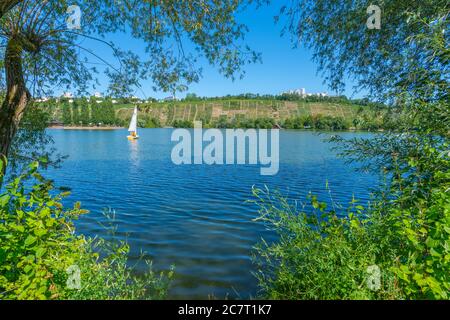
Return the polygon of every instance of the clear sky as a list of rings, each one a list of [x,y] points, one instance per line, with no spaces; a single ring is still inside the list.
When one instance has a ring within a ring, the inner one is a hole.
[[[200,96],[221,96],[229,94],[251,93],[268,94],[277,94],[291,89],[306,88],[307,92],[315,93],[320,92],[326,92],[333,94],[323,82],[323,78],[317,74],[317,66],[312,60],[312,54],[304,48],[293,49],[289,35],[281,36],[282,24],[274,24],[274,16],[278,14],[282,1],[274,1],[271,5],[263,7],[257,10],[248,10],[239,15],[239,20],[247,25],[250,29],[245,42],[254,50],[262,54],[262,63],[245,66],[246,74],[245,79],[233,81],[222,76],[215,67],[204,62],[200,63],[203,70],[203,76],[199,82],[192,85],[187,92],[196,94]],[[112,40],[124,49],[128,49],[143,54],[143,44],[126,35],[114,35]],[[151,81],[142,81],[142,91],[138,89],[134,95],[144,98],[152,97],[159,98],[168,97],[167,93],[153,91]],[[109,48],[103,48],[97,43],[89,43],[88,46],[93,47],[103,57],[112,59]],[[99,79],[101,85],[96,91],[106,92],[107,86],[107,80],[100,74]],[[351,85],[347,84],[347,89],[344,93],[348,96],[352,96]],[[186,92],[177,94],[178,97],[185,97]]]

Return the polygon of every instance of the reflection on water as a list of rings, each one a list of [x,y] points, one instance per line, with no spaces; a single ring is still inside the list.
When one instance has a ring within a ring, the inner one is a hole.
[[[128,140],[129,146],[129,153],[130,161],[133,166],[139,166],[139,153],[138,155],[139,148],[139,144],[138,140]]]
[[[277,176],[261,176],[259,166],[237,166],[233,165],[213,166],[202,165],[178,166],[171,163],[171,129],[149,129],[140,131],[140,139],[136,141],[126,140],[126,131],[51,131],[59,152],[69,155],[62,168],[49,173],[58,185],[70,186],[73,192],[68,202],[79,200],[91,213],[77,222],[79,231],[92,235],[106,236],[105,230],[97,223],[103,219],[102,210],[107,207],[115,208],[118,227],[117,236],[128,241],[132,249],[132,259],[137,259],[142,251],[147,252],[153,260],[156,268],[166,269],[175,263],[177,276],[170,294],[176,298],[206,298],[210,293],[218,297],[237,297],[246,298],[257,293],[256,281],[251,273],[254,267],[250,259],[253,246],[263,237],[273,239],[274,235],[261,224],[252,221],[256,216],[256,208],[245,200],[251,199],[251,189],[253,185],[279,190],[293,199],[303,200],[310,190],[324,200],[330,199],[324,184],[328,181],[334,200],[345,206],[353,197],[365,201],[369,200],[369,189],[376,184],[376,179],[370,175],[354,172],[353,168],[336,157],[329,144],[322,141],[328,135],[319,136],[310,132],[280,131],[280,170]],[[350,137],[361,133],[345,133]]]

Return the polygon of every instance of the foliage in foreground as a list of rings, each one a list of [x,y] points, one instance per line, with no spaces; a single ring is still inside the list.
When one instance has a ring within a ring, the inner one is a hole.
[[[385,267],[381,260],[395,261],[396,250],[384,250],[377,239],[383,222],[371,225],[369,221],[361,218],[364,214],[364,208],[353,202],[346,218],[339,217],[335,211],[326,211],[326,204],[318,202],[315,196],[311,198],[313,212],[308,214],[300,210],[279,194],[263,190],[255,189],[256,202],[260,208],[260,219],[277,232],[279,239],[273,243],[262,242],[256,248],[255,260],[259,268],[256,274],[263,297],[271,299],[309,300],[314,299],[389,299],[402,298],[402,294],[398,287],[394,273]],[[383,271],[382,287],[377,291],[372,291],[368,285],[368,267],[378,265]]]
[[[165,296],[173,272],[156,274],[151,269],[142,276],[135,276],[133,270],[127,264],[129,248],[125,243],[107,242],[101,239],[91,239],[81,235],[76,235],[73,221],[86,212],[77,204],[70,211],[62,207],[61,200],[66,194],[51,196],[52,184],[41,176],[38,171],[38,163],[34,162],[26,173],[18,177],[5,187],[5,192],[0,195],[0,299],[160,299]],[[80,275],[80,281],[76,278]]]
[[[315,197],[311,197],[313,212],[305,213],[279,194],[273,194],[266,190],[254,189],[255,202],[260,208],[260,219],[278,232],[279,240],[273,243],[262,242],[256,249],[256,260],[259,265],[258,279],[263,295],[268,298],[281,299],[450,299],[450,162],[448,158],[448,146],[442,144],[442,151],[431,148],[424,151],[427,159],[411,160],[410,166],[418,169],[414,174],[398,175],[390,187],[397,191],[396,197],[375,202],[372,207],[366,208],[353,201],[347,211],[327,210],[325,203],[320,203]],[[423,176],[423,167],[435,169],[429,176]]]
[[[315,211],[310,214],[303,213],[283,198],[266,192],[255,191],[262,218],[279,233],[279,240],[271,244],[261,244],[256,253],[261,267],[258,275],[264,295],[268,297],[295,299],[309,298],[322,299],[383,298],[410,299],[450,299],[450,154],[449,150],[450,124],[448,90],[450,51],[448,44],[449,10],[448,1],[433,0],[416,3],[404,0],[387,0],[382,2],[383,21],[390,21],[379,30],[368,30],[363,24],[370,1],[352,1],[297,0],[283,10],[289,16],[287,28],[294,36],[295,41],[301,40],[314,51],[314,57],[327,76],[327,81],[334,90],[344,89],[344,74],[356,80],[356,89],[367,89],[371,95],[388,104],[392,111],[403,113],[401,120],[388,126],[390,131],[370,138],[356,138],[349,141],[336,137],[333,142],[340,142],[341,155],[377,172],[383,171],[387,182],[369,209],[352,204],[348,210],[326,210],[325,205],[313,200]],[[373,271],[380,270],[379,290],[371,290],[379,285]],[[333,2],[335,10],[328,11],[329,3]],[[340,21],[340,27],[333,27],[336,21]]]

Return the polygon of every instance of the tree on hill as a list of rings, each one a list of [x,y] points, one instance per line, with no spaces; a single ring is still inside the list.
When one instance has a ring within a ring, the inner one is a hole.
[[[83,125],[87,125],[92,122],[91,121],[90,111],[90,107],[86,99],[81,99],[80,102],[80,123]]]
[[[72,108],[72,114],[73,124],[76,125],[80,125],[82,120],[81,119],[81,115],[79,102],[76,100],[71,104]]]
[[[72,118],[72,111],[70,105],[66,103],[65,103],[61,105],[62,111],[62,121],[64,125],[70,125],[73,123]]]

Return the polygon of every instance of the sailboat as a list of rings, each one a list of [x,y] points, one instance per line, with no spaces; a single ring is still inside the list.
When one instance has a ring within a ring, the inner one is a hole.
[[[130,133],[131,134],[126,137],[130,140],[134,140],[139,139],[139,137],[137,133],[137,107],[135,107],[134,110],[133,115],[131,119],[130,125],[128,130]]]

